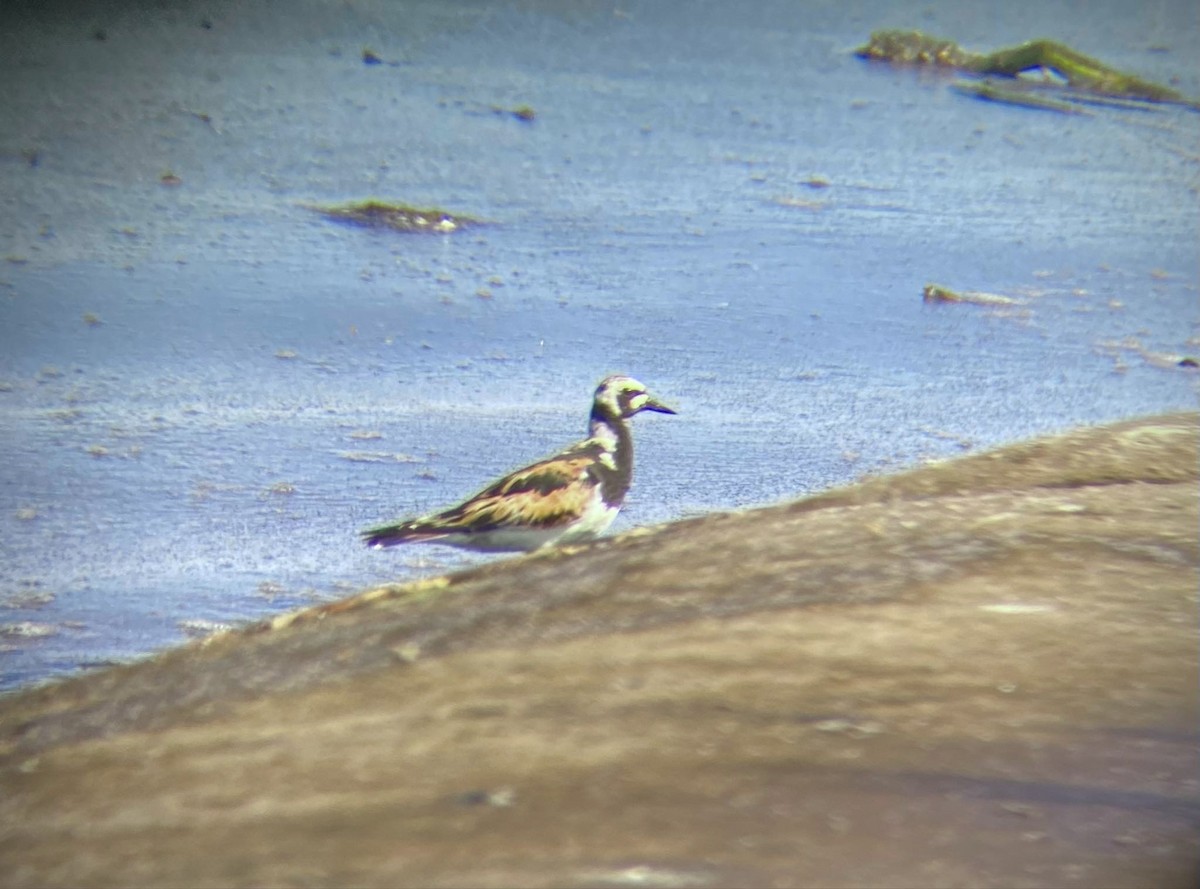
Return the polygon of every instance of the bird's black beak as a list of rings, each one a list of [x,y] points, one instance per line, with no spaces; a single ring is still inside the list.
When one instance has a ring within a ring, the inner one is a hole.
[[[647,400],[639,410],[646,410],[675,415],[677,411],[652,396],[648,396]]]

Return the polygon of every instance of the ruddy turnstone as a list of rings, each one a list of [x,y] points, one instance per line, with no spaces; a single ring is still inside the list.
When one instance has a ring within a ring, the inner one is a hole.
[[[627,376],[617,375],[606,377],[596,389],[589,421],[589,437],[556,454],[504,476],[457,506],[418,518],[366,530],[362,535],[368,547],[379,548],[411,542],[432,542],[480,551],[530,551],[547,545],[592,539],[605,531],[616,517],[631,483],[633,467],[633,442],[627,420],[645,410],[671,414],[677,413],[651,395],[643,384]]]

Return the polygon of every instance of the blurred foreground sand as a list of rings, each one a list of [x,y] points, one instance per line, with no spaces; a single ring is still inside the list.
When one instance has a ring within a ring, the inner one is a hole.
[[[583,549],[499,561],[444,579],[380,591],[0,700],[0,885],[761,886],[1195,886],[1199,859],[1200,783],[1197,772],[1198,415],[1175,414],[1086,429],[870,481],[786,505],[645,529]]]

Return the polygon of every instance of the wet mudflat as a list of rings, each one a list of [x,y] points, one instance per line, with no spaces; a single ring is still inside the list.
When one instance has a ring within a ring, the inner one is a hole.
[[[1199,417],[1193,413],[1131,421],[964,458],[767,509],[678,522],[579,549],[511,560],[431,581],[388,588],[0,701],[0,851],[3,885],[756,886],[1193,886],[1199,860],[1200,784],[1196,776]]]
[[[1196,352],[1197,114],[1180,108],[1069,117],[975,101],[951,91],[945,76],[866,63],[851,54],[873,29],[921,27],[979,51],[1050,35],[1122,69],[1197,95],[1200,30],[1192,4],[1044,4],[1017,12],[988,5],[756,4],[751,15],[724,4],[453,4],[431,2],[209,6],[110,4],[8,4],[0,15],[0,426],[6,460],[0,462],[0,683],[11,688],[88,666],[122,661],[216,628],[472,562],[443,552],[367,553],[356,538],[360,527],[447,504],[581,434],[591,387],[608,371],[632,372],[681,409],[680,417],[640,427],[638,480],[618,528],[796,497],[865,476],[1053,430],[1193,406],[1197,373],[1177,361]],[[431,235],[341,226],[310,210],[373,200],[449,211],[488,225]],[[924,303],[928,285],[1008,299],[981,305]]]

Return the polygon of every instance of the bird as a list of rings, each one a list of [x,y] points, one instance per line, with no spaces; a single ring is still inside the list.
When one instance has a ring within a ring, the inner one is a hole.
[[[652,395],[644,384],[626,375],[611,375],[603,379],[596,388],[589,418],[588,437],[548,457],[503,476],[459,504],[441,511],[365,530],[361,536],[368,547],[381,548],[416,542],[429,542],[482,552],[518,552],[593,539],[607,530],[619,512],[633,479],[633,440],[627,420],[644,411],[676,415],[676,411]]]

